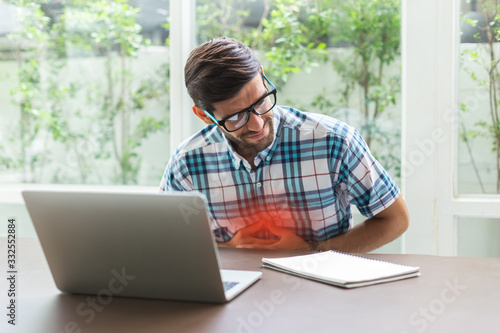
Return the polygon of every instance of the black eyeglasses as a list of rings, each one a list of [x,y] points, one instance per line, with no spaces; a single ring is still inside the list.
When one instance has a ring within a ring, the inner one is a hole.
[[[207,111],[203,110],[206,115],[213,121],[218,125],[224,128],[228,132],[233,132],[238,130],[245,126],[248,121],[250,116],[250,111],[257,115],[262,115],[271,111],[276,104],[276,95],[277,91],[274,85],[269,81],[265,75],[263,75],[264,79],[271,85],[273,89],[267,93],[247,109],[238,112],[232,115],[221,120],[217,120],[216,118]]]

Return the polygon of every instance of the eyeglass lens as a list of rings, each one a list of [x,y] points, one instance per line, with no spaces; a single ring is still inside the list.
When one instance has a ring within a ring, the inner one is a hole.
[[[238,113],[227,119],[224,124],[228,131],[234,131],[244,126],[248,122],[250,110],[245,110]],[[276,100],[275,94],[270,94],[265,98],[258,102],[257,104],[253,105],[253,109],[257,114],[261,115],[270,111],[274,107]]]

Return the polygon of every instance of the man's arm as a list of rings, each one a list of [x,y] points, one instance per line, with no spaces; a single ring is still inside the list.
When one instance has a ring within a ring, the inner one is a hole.
[[[320,249],[324,251],[329,250],[337,250],[346,252],[357,253],[369,252],[397,238],[408,228],[409,222],[409,218],[405,203],[400,195],[390,206],[383,211],[359,224],[344,234],[335,237],[325,241],[319,242]],[[280,249],[295,250],[310,250],[308,243],[291,231],[277,227],[272,224],[268,224],[266,228],[281,239],[271,244],[251,242],[236,244],[231,245],[241,248]]]
[[[360,223],[344,234],[319,243],[320,250],[328,250],[332,249],[352,253],[362,253],[371,251],[394,240],[404,233],[407,229],[409,224],[409,217],[405,202],[400,195],[389,207],[376,215]]]

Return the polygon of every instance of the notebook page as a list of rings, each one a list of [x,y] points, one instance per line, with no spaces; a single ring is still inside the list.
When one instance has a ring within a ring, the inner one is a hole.
[[[272,258],[274,259],[263,258],[263,262],[273,265],[282,269],[287,269],[299,273],[313,277],[340,282],[341,283],[367,281],[406,274],[418,271],[419,267],[408,266],[366,258],[334,251],[327,251],[308,255],[283,258]]]

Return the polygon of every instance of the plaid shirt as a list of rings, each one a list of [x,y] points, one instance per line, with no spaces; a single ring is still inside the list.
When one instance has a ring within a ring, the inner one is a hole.
[[[305,240],[323,241],[344,233],[352,226],[351,204],[355,204],[364,216],[371,217],[385,209],[394,202],[399,195],[399,189],[383,168],[371,154],[367,145],[355,129],[335,119],[323,115],[301,112],[292,108],[276,106],[273,110],[274,142],[255,157],[256,171],[252,171],[250,164],[235,152],[220,129],[214,125],[207,126],[180,145],[167,165],[160,187],[160,191],[200,191],[207,197],[211,227],[217,240],[224,242],[230,240],[239,229],[263,219],[271,220],[278,226],[292,231]],[[267,231],[262,231],[256,235],[261,238],[276,238]]]

